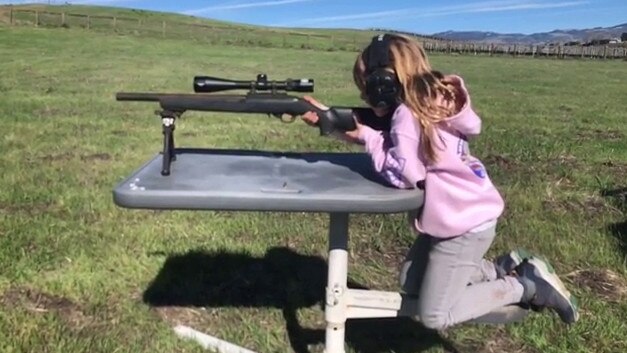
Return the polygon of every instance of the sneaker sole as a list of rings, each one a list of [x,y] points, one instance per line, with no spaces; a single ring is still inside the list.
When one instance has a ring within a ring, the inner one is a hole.
[[[559,293],[563,300],[569,303],[570,309],[572,313],[572,318],[562,316],[562,314],[558,312],[559,316],[564,322],[571,323],[578,321],[579,316],[578,311],[578,303],[576,298],[567,289],[562,281],[558,278],[554,269],[546,260],[539,256],[535,256],[535,258],[530,258],[528,261],[539,273],[540,278],[545,281]]]

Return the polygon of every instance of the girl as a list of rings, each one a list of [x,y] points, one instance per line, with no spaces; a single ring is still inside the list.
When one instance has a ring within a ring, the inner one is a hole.
[[[497,222],[504,208],[504,201],[491,181],[483,164],[470,153],[468,141],[480,133],[481,121],[471,106],[471,100],[463,79],[455,75],[445,76],[432,68],[420,44],[406,35],[377,35],[356,59],[353,72],[354,80],[361,96],[381,119],[391,119],[390,131],[377,131],[356,121],[356,129],[345,133],[348,140],[361,144],[372,158],[373,167],[390,183],[399,188],[420,188],[424,190],[424,205],[412,221],[418,236],[408,253],[401,271],[401,284],[404,292],[418,297],[417,318],[427,327],[440,330],[468,321],[478,322],[507,308],[549,308],[554,310],[565,323],[574,323],[579,317],[575,298],[569,293],[546,260],[519,249],[501,256],[493,262],[483,259],[494,239]],[[310,125],[316,125],[318,117],[310,111],[301,118]],[[322,109],[329,109],[309,96],[305,99]]]

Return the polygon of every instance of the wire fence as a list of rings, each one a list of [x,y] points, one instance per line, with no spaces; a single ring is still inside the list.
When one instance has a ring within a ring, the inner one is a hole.
[[[249,28],[239,26],[213,25],[117,16],[94,15],[70,12],[55,12],[9,8],[8,14],[1,15],[2,21],[12,26],[27,26],[63,28],[82,28],[95,31],[169,39],[192,39],[212,44],[311,49],[334,51],[360,51],[370,40],[371,34],[366,32],[362,33],[339,32],[335,34],[313,33],[254,27]],[[615,45],[599,45],[595,46],[575,45],[543,45],[493,44],[449,41],[430,37],[418,37],[426,51],[453,54],[482,55],[504,55],[539,58],[543,57],[560,58],[627,59],[627,46]]]

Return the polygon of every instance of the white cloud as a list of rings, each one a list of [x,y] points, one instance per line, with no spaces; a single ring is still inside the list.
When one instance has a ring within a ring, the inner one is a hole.
[[[191,15],[195,15],[207,13],[212,11],[225,10],[239,9],[246,8],[259,7],[276,6],[302,2],[313,1],[311,0],[270,0],[272,1],[252,2],[220,5],[188,10],[181,11],[181,13]]]
[[[497,12],[508,11],[542,9],[570,7],[581,5],[589,3],[589,1],[566,1],[554,3],[544,3],[537,1],[531,1],[512,0],[508,1],[487,1],[454,6],[448,6],[432,8],[416,8],[418,7],[354,14],[311,18],[283,23],[274,24],[275,26],[290,25],[297,25],[336,22],[344,22],[354,20],[368,19],[377,20],[395,20],[409,17],[413,18],[445,16],[469,13]]]

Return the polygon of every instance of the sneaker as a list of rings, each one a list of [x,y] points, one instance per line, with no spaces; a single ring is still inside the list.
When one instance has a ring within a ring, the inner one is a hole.
[[[533,255],[527,250],[522,248],[518,248],[506,254],[500,256],[495,259],[494,262],[497,274],[497,278],[502,278],[507,275],[511,274],[520,263],[525,259],[531,258]]]
[[[572,324],[579,319],[577,299],[568,291],[563,283],[559,278],[550,264],[546,261],[537,257],[531,257],[522,261],[515,270],[517,274],[517,278],[524,287],[524,292],[522,302],[535,306],[551,308],[558,314],[561,320],[568,324]]]

